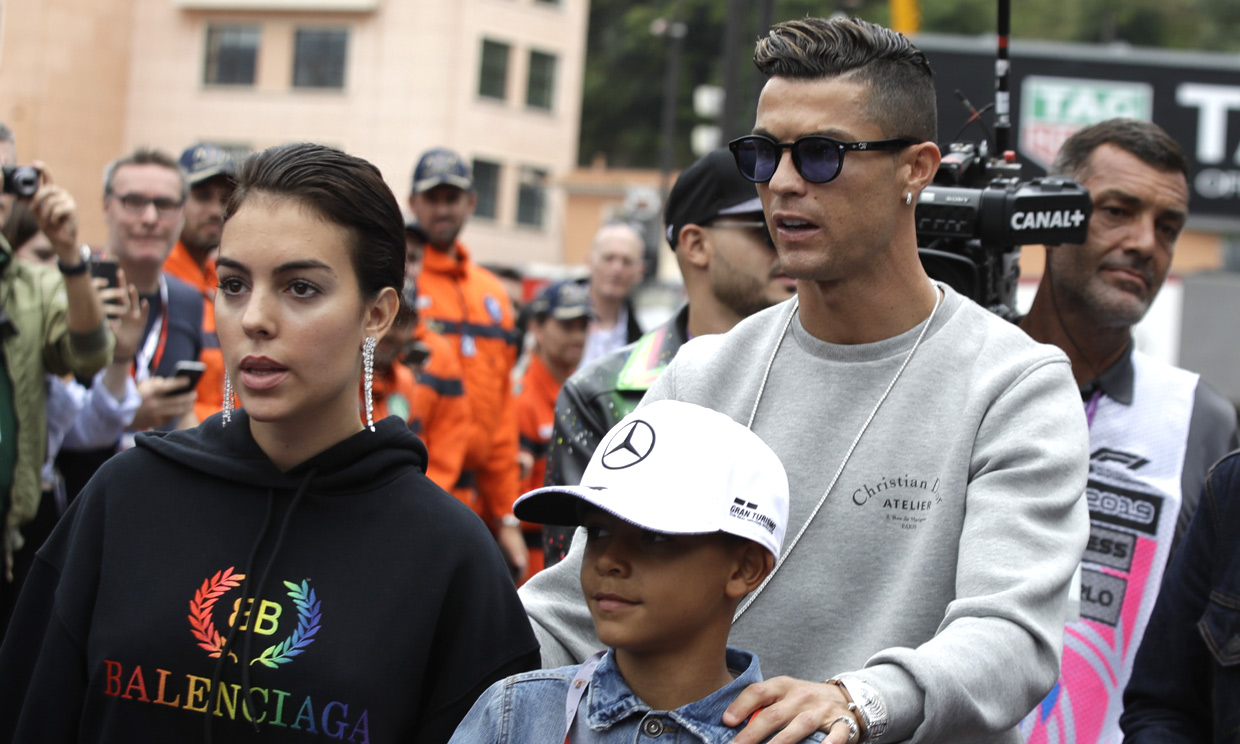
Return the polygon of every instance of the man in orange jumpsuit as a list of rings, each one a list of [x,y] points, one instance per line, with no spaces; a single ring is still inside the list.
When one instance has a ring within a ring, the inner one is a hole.
[[[199,290],[203,296],[203,347],[200,359],[207,367],[198,384],[195,413],[200,422],[222,409],[225,370],[215,327],[213,301],[218,281],[215,271],[215,256],[221,237],[225,204],[235,188],[236,163],[227,152],[213,145],[199,144],[185,150],[179,161],[189,184],[189,195],[183,206],[184,224],[180,239],[164,263],[164,270]]]
[[[373,418],[377,421],[389,415],[395,415],[405,420],[411,431],[422,439],[428,450],[426,476],[445,490],[450,490],[459,480],[466,449],[470,419],[468,406],[465,399],[460,366],[448,341],[418,325],[416,315],[398,319],[376,346],[374,359]]]
[[[520,451],[523,480],[522,491],[527,492],[543,486],[548,452],[555,421],[555,404],[562,384],[576,370],[582,359],[589,330],[591,311],[587,288],[575,282],[560,282],[547,287],[529,304],[530,330],[535,342],[517,399]],[[530,553],[530,576],[542,568],[542,525],[523,523],[523,530]]]
[[[494,275],[474,263],[458,236],[477,204],[469,168],[457,153],[438,147],[423,154],[415,168],[409,205],[419,227],[428,236],[425,263],[418,287],[418,310],[429,329],[448,338],[462,365],[465,393],[471,413],[471,425],[461,479],[454,493],[473,491],[475,511],[490,525],[518,580],[526,574],[528,553],[518,520],[512,514],[511,507],[519,493],[516,412],[510,377],[517,355],[513,334],[513,317],[504,287]]]

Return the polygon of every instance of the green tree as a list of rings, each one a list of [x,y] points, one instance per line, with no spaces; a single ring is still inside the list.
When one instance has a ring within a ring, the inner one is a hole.
[[[591,0],[579,159],[586,165],[601,153],[613,167],[659,167],[660,129],[664,83],[671,47],[669,38],[652,33],[652,22],[670,19],[677,1]],[[1240,0],[1042,0],[1012,3],[1013,38],[1095,43],[1125,42],[1137,46],[1232,52],[1240,52]],[[720,85],[725,77],[724,40],[729,4],[723,0],[680,0],[681,18],[687,28],[680,67],[674,148],[676,169],[686,166],[695,158],[690,150],[690,130],[701,122],[692,109],[692,90],[702,84]],[[997,0],[922,0],[923,32],[961,34],[993,34],[996,24]],[[738,121],[725,123],[726,130],[745,131],[751,126],[759,76],[751,62],[752,42],[759,37],[758,20],[760,0],[749,0],[740,21],[747,31],[734,63],[738,65],[738,94],[745,103],[738,107]],[[774,20],[843,12],[885,25],[890,19],[887,0],[771,0]]]

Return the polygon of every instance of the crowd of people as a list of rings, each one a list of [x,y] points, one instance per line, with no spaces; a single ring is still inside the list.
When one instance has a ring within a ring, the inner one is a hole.
[[[523,303],[509,273],[479,266],[460,237],[478,201],[469,167],[457,151],[433,146],[415,162],[405,210],[373,164],[327,146],[292,143],[236,160],[213,144],[193,144],[178,158],[147,148],[117,158],[104,172],[105,243],[83,247],[77,235],[78,205],[42,162],[34,195],[0,197],[0,490],[5,568],[0,593],[0,742],[240,741],[487,742],[674,740],[713,743],[1232,741],[1240,725],[1237,691],[1240,520],[1236,408],[1196,375],[1136,350],[1132,333],[1163,285],[1188,214],[1187,159],[1177,144],[1152,122],[1109,119],[1070,136],[1051,170],[1088,188],[1094,206],[1084,244],[1046,246],[1046,266],[1030,311],[1014,324],[927,275],[918,255],[915,204],[940,167],[934,83],[927,57],[903,36],[864,20],[808,18],[776,24],[757,44],[753,60],[766,77],[752,133],[706,155],[680,173],[664,205],[665,238],[683,278],[686,301],[664,325],[643,331],[632,298],[645,272],[643,232],[618,221],[598,229],[583,280],[551,282]],[[18,164],[13,133],[0,125],[0,162]]]

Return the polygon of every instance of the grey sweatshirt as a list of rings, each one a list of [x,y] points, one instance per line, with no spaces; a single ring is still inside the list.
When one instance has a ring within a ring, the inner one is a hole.
[[[819,681],[846,673],[866,681],[880,693],[891,717],[886,741],[1021,741],[1014,727],[1051,689],[1058,673],[1069,582],[1088,542],[1088,516],[1084,494],[1088,460],[1088,434],[1083,408],[1065,356],[1056,348],[1032,342],[1024,333],[945,287],[945,298],[916,353],[870,424],[817,516],[789,555],[788,550],[840,465],[846,451],[912,347],[922,326],[894,338],[863,345],[830,345],[809,335],[794,316],[773,366],[752,427],[780,457],[788,472],[791,494],[790,522],[781,565],[771,583],[734,625],[729,644],[757,653],[766,673]],[[703,404],[747,423],[769,359],[794,308],[792,300],[751,317],[725,335],[702,337],[685,346],[642,402],[670,398]],[[599,646],[577,582],[583,547],[577,543],[564,562],[535,576],[520,592],[549,666],[579,662]]]

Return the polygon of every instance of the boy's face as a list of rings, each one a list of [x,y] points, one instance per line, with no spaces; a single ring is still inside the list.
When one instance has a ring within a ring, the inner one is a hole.
[[[593,508],[582,519],[588,535],[581,571],[581,585],[600,640],[606,645],[632,653],[654,653],[682,649],[698,637],[707,626],[730,622],[735,603],[726,590],[737,569],[737,546],[719,533],[704,535],[671,535],[645,530]]]

